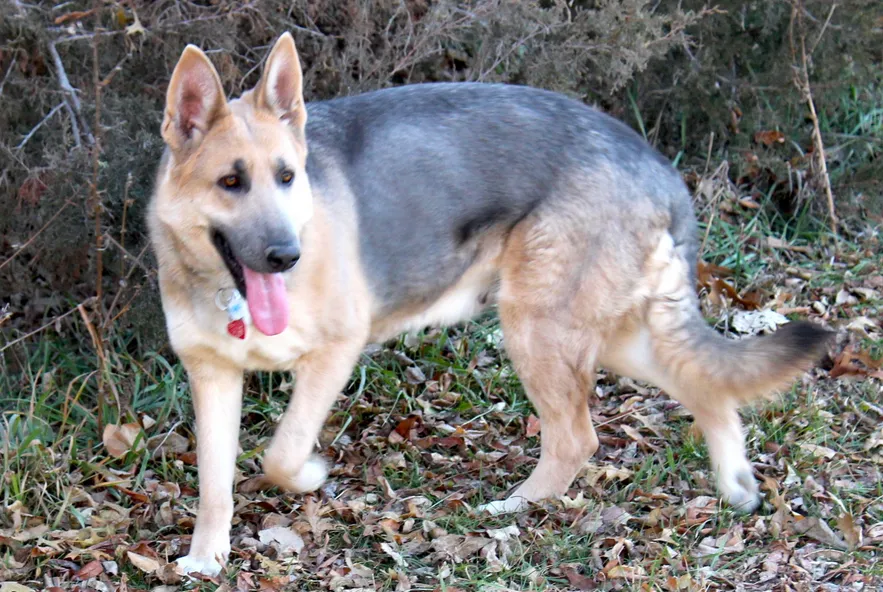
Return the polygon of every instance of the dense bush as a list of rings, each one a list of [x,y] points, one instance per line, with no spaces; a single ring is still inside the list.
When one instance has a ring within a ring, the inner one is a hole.
[[[315,100],[404,83],[457,80],[505,81],[554,89],[592,103],[631,123],[681,166],[708,159],[730,158],[754,147],[754,132],[778,128],[788,140],[783,146],[757,150],[761,161],[780,179],[810,145],[805,101],[794,85],[794,40],[805,34],[814,96],[827,134],[852,132],[852,139],[830,136],[834,169],[840,197],[880,194],[881,74],[883,14],[877,0],[854,0],[837,5],[815,0],[796,5],[784,0],[718,3],[665,0],[580,1],[446,0],[191,1],[131,0],[127,2],[3,3],[0,25],[0,308],[7,305],[4,331],[30,328],[95,294],[100,258],[103,319],[117,318],[116,327],[159,328],[150,254],[145,250],[143,215],[162,145],[158,132],[166,82],[185,43],[195,43],[209,51],[231,95],[253,85],[269,46],[282,30],[292,30],[304,63],[307,99]],[[65,89],[58,67],[62,66],[72,88]],[[96,232],[104,238],[99,259]]]

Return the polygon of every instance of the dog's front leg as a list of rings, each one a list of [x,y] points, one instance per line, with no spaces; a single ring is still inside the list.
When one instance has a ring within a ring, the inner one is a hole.
[[[189,554],[177,560],[178,571],[183,573],[198,572],[208,575],[217,575],[230,553],[230,533],[233,510],[232,486],[238,446],[243,384],[243,372],[220,364],[184,360],[189,375],[196,418],[199,489],[199,506]]]
[[[309,353],[299,360],[296,366],[296,385],[293,397],[279,425],[263,461],[263,467],[267,478],[276,485],[290,491],[301,492],[313,491],[321,486],[327,475],[325,463],[317,456],[311,454],[319,432],[337,396],[345,386],[350,376],[363,344],[353,342],[330,345]]]

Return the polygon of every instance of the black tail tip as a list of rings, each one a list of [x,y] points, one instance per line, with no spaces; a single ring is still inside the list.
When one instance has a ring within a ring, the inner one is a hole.
[[[786,346],[792,358],[805,360],[810,359],[817,360],[821,358],[835,337],[836,333],[814,323],[806,321],[790,322],[779,328],[775,334],[778,341]]]

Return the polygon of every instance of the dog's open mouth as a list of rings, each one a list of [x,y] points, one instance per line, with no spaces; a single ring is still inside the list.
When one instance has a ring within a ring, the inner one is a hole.
[[[243,297],[247,297],[247,289],[242,265],[234,254],[230,245],[223,233],[217,230],[213,230],[211,234],[212,241],[222,258],[235,283],[235,287]]]
[[[261,273],[246,266],[238,259],[229,242],[222,232],[216,229],[211,232],[211,238],[233,279],[236,288],[246,300],[252,323],[261,332],[268,336],[277,335],[286,329],[290,315],[286,283],[282,273]]]

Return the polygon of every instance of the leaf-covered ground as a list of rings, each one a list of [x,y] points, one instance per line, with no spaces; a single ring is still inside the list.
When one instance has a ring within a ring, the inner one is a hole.
[[[197,487],[192,419],[185,376],[167,352],[131,355],[120,336],[103,381],[109,396],[100,423],[95,405],[95,360],[61,338],[48,336],[26,356],[8,352],[2,384],[2,506],[0,512],[1,591],[187,589],[272,590],[877,590],[883,585],[883,395],[881,391],[881,246],[875,229],[856,230],[838,244],[823,234],[779,226],[751,196],[739,198],[711,176],[696,183],[705,228],[700,288],[708,322],[737,335],[767,330],[785,318],[811,318],[840,332],[828,359],[775,401],[756,405],[744,413],[751,459],[767,499],[757,514],[742,517],[718,505],[703,443],[686,411],[658,390],[602,371],[590,399],[601,445],[565,497],[515,515],[491,517],[473,511],[481,503],[502,497],[535,466],[542,429],[503,353],[503,338],[491,316],[460,327],[411,336],[368,350],[321,436],[321,452],[335,467],[322,491],[311,495],[293,495],[261,488],[260,457],[292,389],[289,376],[257,375],[248,384],[237,478],[232,557],[225,574],[214,580],[181,580],[169,562],[186,551],[195,516]]]

